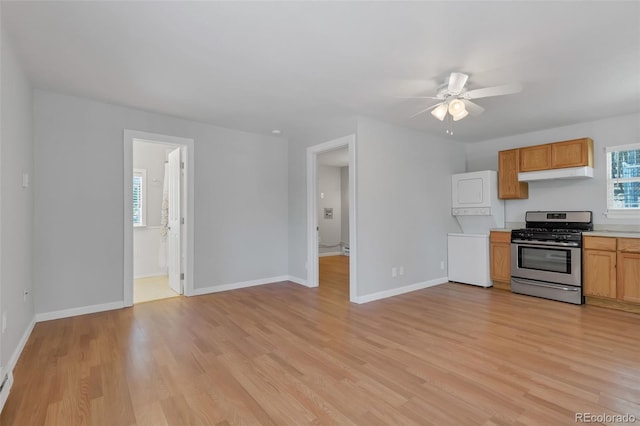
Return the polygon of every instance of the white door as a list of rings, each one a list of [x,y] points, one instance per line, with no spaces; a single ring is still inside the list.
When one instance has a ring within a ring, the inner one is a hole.
[[[181,205],[181,150],[178,148],[169,153],[168,158],[168,223],[167,246],[167,258],[168,264],[169,286],[176,292],[182,295],[181,274],[181,213],[180,209]]]

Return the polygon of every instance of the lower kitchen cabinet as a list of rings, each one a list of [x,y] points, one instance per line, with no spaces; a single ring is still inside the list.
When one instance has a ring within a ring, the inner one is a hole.
[[[619,298],[625,302],[635,303],[640,304],[640,253],[628,252],[618,252],[617,256],[618,266],[618,284],[620,291]]]
[[[583,287],[583,292],[585,296],[591,296],[602,297],[610,299],[616,299],[617,294],[616,263],[617,257],[615,251],[606,251],[585,249],[583,255],[584,268]]]
[[[503,231],[490,231],[490,276],[494,287],[497,288],[509,290],[510,288],[510,268],[511,246],[510,248],[511,233]]]
[[[584,236],[583,263],[583,290],[587,303],[618,309],[640,313],[640,239],[628,238],[598,237]]]

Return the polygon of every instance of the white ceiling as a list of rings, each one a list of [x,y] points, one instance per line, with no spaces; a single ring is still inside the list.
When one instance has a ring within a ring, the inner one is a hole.
[[[445,137],[445,126],[428,114],[409,119],[412,114],[433,103],[428,100],[405,100],[396,96],[432,95],[452,70],[470,74],[468,89],[521,81],[525,88],[520,94],[477,100],[487,111],[454,124],[454,138],[463,141],[475,141],[640,111],[640,2],[290,2],[1,2],[2,23],[36,87],[268,135],[277,127],[285,137],[310,126],[362,114]]]

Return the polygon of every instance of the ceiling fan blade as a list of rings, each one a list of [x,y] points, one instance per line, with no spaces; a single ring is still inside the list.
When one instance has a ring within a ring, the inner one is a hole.
[[[478,115],[482,113],[485,109],[479,105],[468,100],[464,99],[462,100],[465,105],[466,110],[468,110],[470,114],[474,115]]]
[[[511,84],[503,85],[484,88],[472,90],[467,92],[463,95],[464,99],[475,99],[496,96],[506,95],[510,94],[519,93],[522,89],[522,85],[519,83],[513,83]]]
[[[448,91],[454,94],[460,93],[464,87],[469,77],[468,75],[462,73],[452,72],[449,78],[448,85]]]
[[[424,96],[397,96],[394,98],[399,99],[433,99],[440,100],[444,99],[442,97]]]
[[[443,103],[437,103],[437,104],[430,106],[416,113],[409,118],[413,118],[430,110],[442,104]]]

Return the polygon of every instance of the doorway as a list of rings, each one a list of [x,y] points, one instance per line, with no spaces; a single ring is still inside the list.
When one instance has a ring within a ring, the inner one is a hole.
[[[320,257],[322,257],[322,269],[331,272],[331,280],[341,275],[343,283],[345,272],[348,269],[348,299],[353,302],[357,301],[356,258],[356,210],[355,135],[351,135],[307,148],[307,239],[308,243],[307,256],[307,286],[316,288],[320,283]],[[340,294],[344,290],[333,288]]]
[[[143,141],[134,138],[133,145],[133,264],[134,273],[133,304],[178,296],[183,293],[180,277],[181,271],[180,229],[179,225],[181,206],[183,200],[181,187],[183,178],[181,166],[184,146]]]
[[[189,139],[125,130],[125,214],[124,221],[125,247],[124,306],[130,306],[137,303],[177,296],[181,294],[191,295],[193,291],[193,237],[194,233],[193,210],[194,199],[193,184],[193,140]]]
[[[318,283],[321,290],[325,293],[331,294],[332,299],[349,300],[349,256],[350,252],[348,211],[349,212],[348,194],[349,180],[349,154],[347,146],[333,150],[322,152],[317,155],[317,215],[318,221],[319,279]]]

